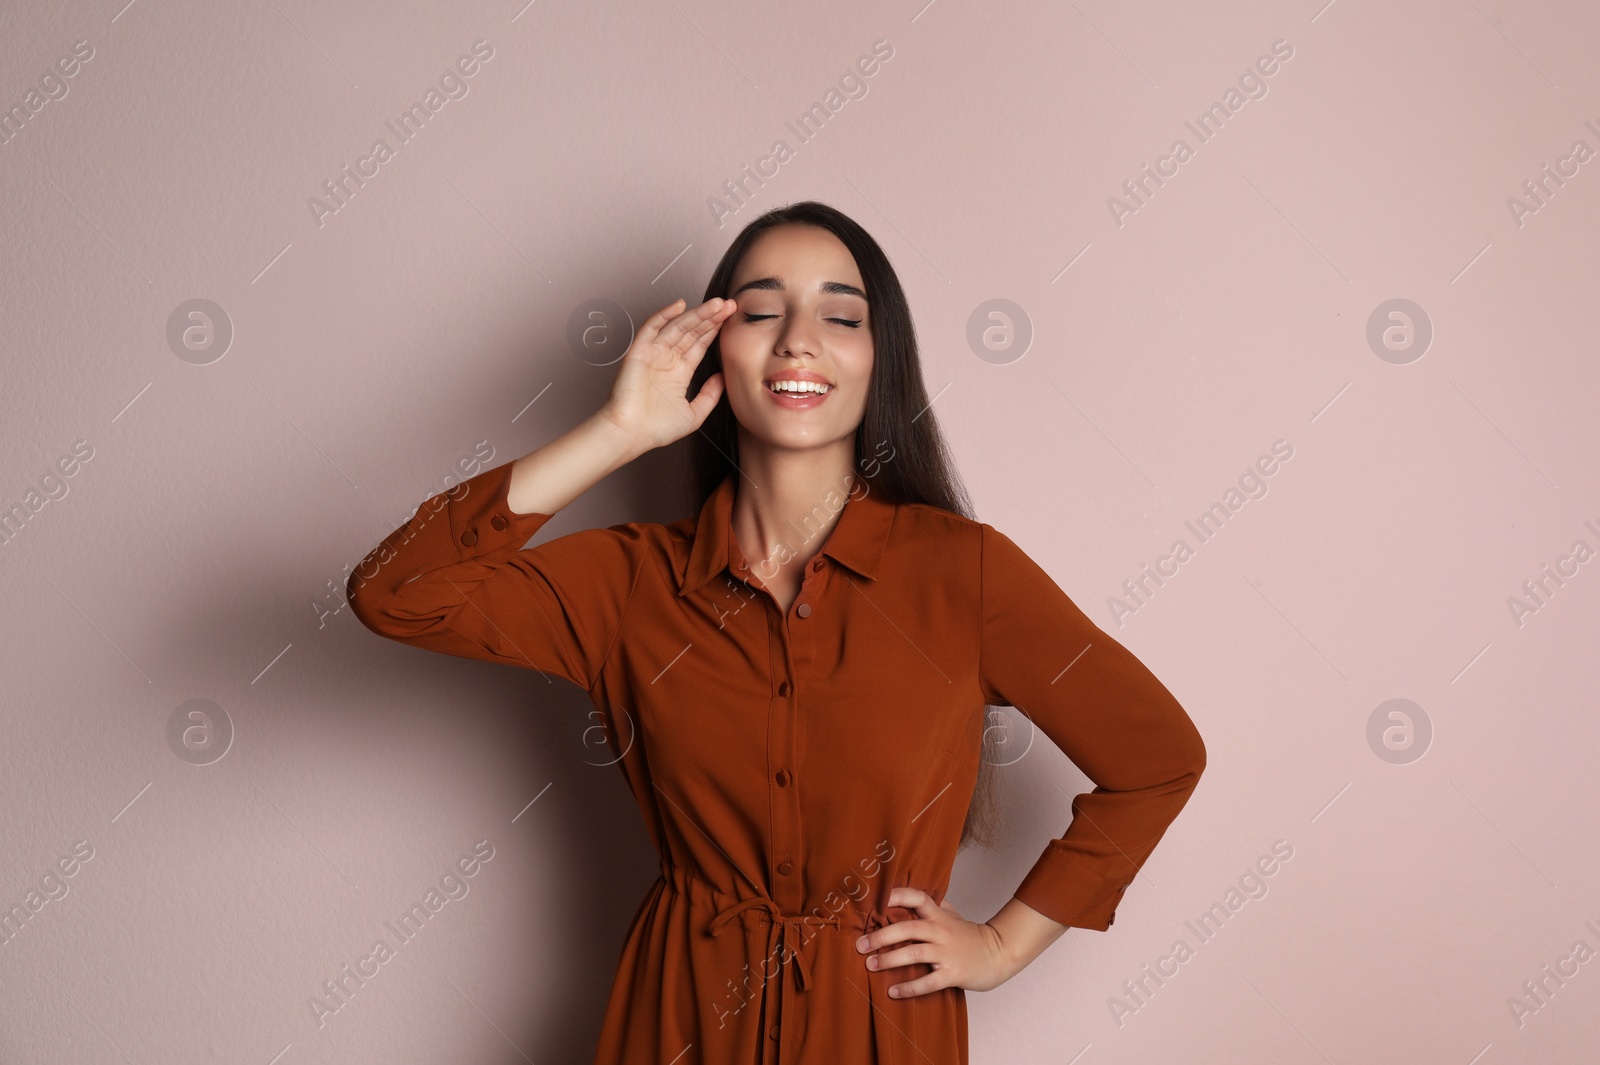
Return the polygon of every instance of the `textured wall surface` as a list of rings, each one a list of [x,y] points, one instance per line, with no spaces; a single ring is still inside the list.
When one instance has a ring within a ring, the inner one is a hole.
[[[1,592],[6,606],[0,758],[0,1060],[8,1062],[586,1062],[623,934],[657,867],[622,779],[586,742],[586,698],[530,672],[426,654],[375,638],[344,607],[348,568],[462,467],[510,461],[571,427],[603,401],[616,368],[569,338],[595,299],[639,320],[680,294],[695,300],[738,227],[772,205],[815,197],[848,211],[882,242],[907,285],[938,414],[983,519],[1014,537],[1098,623],[1137,653],[1186,705],[1208,743],[1207,776],[1103,934],[1072,930],[1012,982],[969,998],[974,1062],[1581,1062],[1600,1036],[1600,868],[1595,775],[1600,518],[1593,313],[1600,211],[1600,11],[1584,3],[960,3],[370,3],[18,0],[0,7]],[[972,918],[993,915],[1087,783],[1048,743],[1004,771],[1005,843],[961,855],[950,900]],[[557,517],[549,532],[682,516],[676,447],[622,469]],[[382,938],[394,953],[353,995],[327,991]],[[446,901],[409,940],[388,927],[433,890]]]

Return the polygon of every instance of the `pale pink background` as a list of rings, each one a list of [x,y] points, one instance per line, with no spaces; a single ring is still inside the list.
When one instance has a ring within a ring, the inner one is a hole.
[[[1103,934],[1073,929],[1015,981],[970,998],[973,1062],[1578,1062],[1600,1036],[1600,965],[1588,964],[1520,1028],[1506,1000],[1600,925],[1595,768],[1600,562],[1592,562],[1519,628],[1506,600],[1600,521],[1593,313],[1600,161],[1592,161],[1520,228],[1506,201],[1600,121],[1600,14],[1584,3],[1019,3],[721,5],[709,3],[217,4],[180,0],[33,2],[0,8],[0,100],[7,108],[81,38],[96,54],[1,153],[4,506],[18,502],[81,439],[95,454],[0,554],[6,615],[0,906],[17,905],[79,838],[95,855],[0,953],[0,1059],[9,1062],[587,1062],[623,933],[657,866],[616,769],[588,765],[583,693],[522,671],[422,653],[370,635],[329,590],[482,439],[506,462],[567,429],[603,400],[614,370],[586,365],[565,344],[567,316],[586,299],[612,298],[639,319],[680,294],[695,298],[736,229],[768,206],[815,197],[848,211],[880,239],[908,287],[936,406],[983,519],[1011,535],[1178,694],[1206,737],[1209,772]],[[961,856],[950,901],[979,921],[1000,906],[1088,782],[1047,746],[1005,775],[1006,845]],[[1120,629],[1105,603],[1278,438],[1295,448],[1269,486]],[[481,838],[496,849],[469,887],[319,1030],[308,1001]],[[479,38],[495,56],[321,229],[305,203]],[[1136,1013],[1117,1025],[1107,1004],[1281,838],[1295,856]],[[622,470],[559,516],[549,531],[679,516],[675,451]],[[179,360],[164,338],[173,308],[196,296],[219,302],[236,328],[231,350],[206,367]],[[191,697],[217,701],[237,730],[226,757],[197,768],[167,747],[167,717]],[[1436,730],[1425,758],[1396,767],[1368,748],[1367,718],[1391,697],[1418,702]],[[1016,301],[1036,329],[1025,357],[995,366],[968,349],[967,316],[991,297]],[[1368,314],[1396,296],[1425,308],[1435,337],[1421,360],[1395,366],[1367,347]],[[786,128],[881,38],[895,53],[813,141],[801,145]],[[1184,129],[1280,38],[1295,52],[1208,145]],[[1146,207],[1117,227],[1105,200],[1182,135],[1198,150]],[[719,229],[706,201],[782,137],[796,156]]]

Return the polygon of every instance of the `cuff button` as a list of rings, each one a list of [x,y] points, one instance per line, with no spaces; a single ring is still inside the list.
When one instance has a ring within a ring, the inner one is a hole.
[[[504,531],[508,525],[507,519],[503,515],[496,514],[491,519],[490,525],[497,531]]]
[[[471,546],[477,542],[478,537],[475,529],[469,529],[461,535],[461,541],[464,545]]]

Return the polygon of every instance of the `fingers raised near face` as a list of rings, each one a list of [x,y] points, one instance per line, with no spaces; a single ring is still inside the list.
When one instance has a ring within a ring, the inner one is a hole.
[[[699,321],[698,307],[685,309],[685,300],[681,297],[659,310],[643,323],[638,333],[646,342],[671,349],[676,347],[687,326]]]
[[[715,297],[695,307],[688,309],[675,317],[662,328],[657,338],[658,342],[680,352],[685,351],[699,336],[714,331],[731,314],[732,302]]]
[[[659,331],[670,318],[678,313],[678,306],[684,303],[682,297],[659,309],[645,320],[640,326],[639,333],[649,333]]]
[[[697,359],[705,353],[735,309],[734,301],[725,301],[713,316],[703,321],[699,329],[691,334],[689,350]]]
[[[701,387],[695,399],[690,402],[691,417],[696,428],[703,424],[720,398],[724,388],[724,379],[722,373],[718,372],[708,377]]]

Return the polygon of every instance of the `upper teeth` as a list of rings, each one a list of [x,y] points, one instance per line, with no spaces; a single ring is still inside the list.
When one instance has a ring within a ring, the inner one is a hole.
[[[830,390],[830,386],[820,382],[785,379],[769,382],[769,388],[775,391],[804,392],[814,392],[822,394]]]

